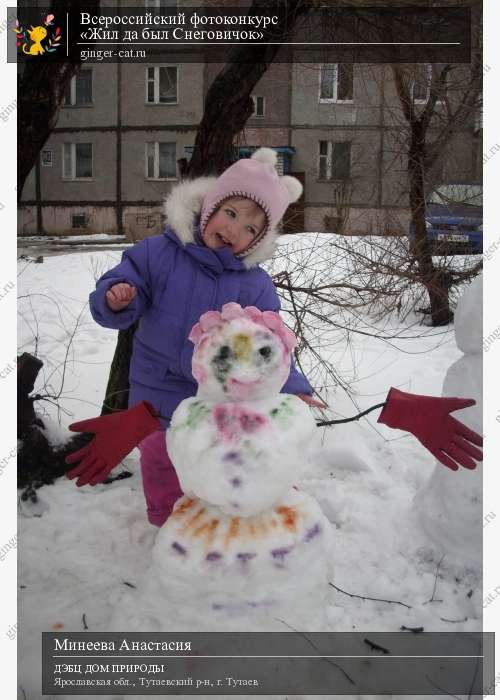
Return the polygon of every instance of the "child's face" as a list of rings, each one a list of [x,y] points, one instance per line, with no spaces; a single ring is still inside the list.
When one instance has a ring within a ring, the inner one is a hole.
[[[249,199],[237,198],[231,198],[224,201],[218,209],[210,218],[205,228],[202,236],[206,246],[215,250],[228,245],[234,254],[241,252],[261,233],[266,224],[266,217],[261,208]]]

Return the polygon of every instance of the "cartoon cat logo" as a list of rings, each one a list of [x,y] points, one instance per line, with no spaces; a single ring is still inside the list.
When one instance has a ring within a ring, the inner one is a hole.
[[[44,21],[44,26],[39,25],[34,27],[32,24],[30,29],[24,29],[16,19],[16,25],[13,30],[16,34],[16,40],[18,51],[20,46],[23,53],[32,56],[38,56],[42,55],[46,52],[51,53],[55,51],[59,48],[61,40],[61,31],[59,26],[49,30],[45,27],[53,27],[54,14],[48,14]],[[45,46],[41,43],[46,40]]]
[[[34,55],[43,54],[45,51],[42,45],[41,46],[41,41],[46,38],[47,34],[47,30],[42,26],[38,26],[27,31],[30,39],[33,43],[27,51],[26,48],[27,44],[25,42],[22,48],[23,52],[27,54]]]

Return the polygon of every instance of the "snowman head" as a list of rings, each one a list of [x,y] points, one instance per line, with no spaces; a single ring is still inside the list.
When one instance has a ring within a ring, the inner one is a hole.
[[[198,394],[212,400],[225,401],[250,401],[267,397],[278,393],[288,377],[290,369],[290,355],[297,342],[295,336],[283,323],[278,314],[270,311],[262,312],[255,307],[242,308],[238,303],[228,303],[222,307],[222,311],[209,311],[202,315],[199,322],[192,328],[189,338],[195,345],[192,364],[192,372],[199,385]]]

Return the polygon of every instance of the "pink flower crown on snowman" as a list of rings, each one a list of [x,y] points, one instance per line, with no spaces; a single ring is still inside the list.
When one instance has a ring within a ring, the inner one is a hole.
[[[243,308],[237,303],[232,302],[224,304],[221,311],[210,310],[204,313],[193,327],[188,337],[190,341],[197,345],[204,334],[209,332],[213,328],[220,328],[235,319],[248,319],[257,324],[270,330],[279,337],[287,351],[291,352],[297,344],[297,340],[293,332],[286,327],[278,313],[271,311],[262,311],[253,306],[248,306]]]

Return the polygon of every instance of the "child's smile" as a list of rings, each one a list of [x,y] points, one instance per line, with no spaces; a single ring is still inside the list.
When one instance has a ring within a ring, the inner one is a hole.
[[[216,233],[217,238],[221,241],[223,245],[231,246],[232,244],[232,242],[224,237],[222,234],[218,233]]]
[[[245,198],[235,197],[225,201],[210,218],[202,235],[205,244],[212,249],[217,249],[227,246],[236,254],[244,251],[262,232],[266,224],[266,216],[260,207],[252,201]]]

